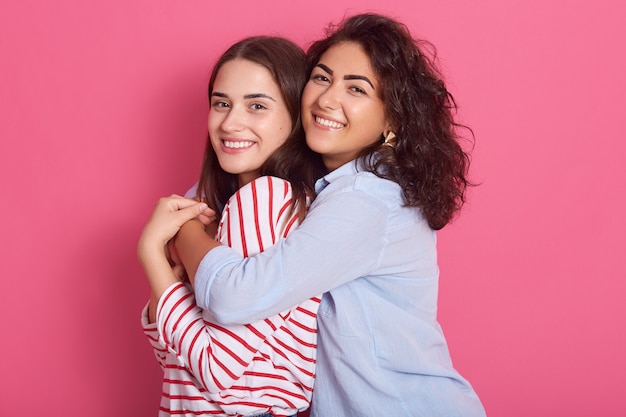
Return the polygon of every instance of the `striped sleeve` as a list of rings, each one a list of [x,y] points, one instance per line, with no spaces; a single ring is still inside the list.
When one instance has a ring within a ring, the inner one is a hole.
[[[142,330],[148,341],[152,347],[154,353],[158,363],[163,368],[165,367],[166,357],[167,352],[166,347],[162,344],[160,339],[159,334],[156,323],[150,323],[148,316],[148,307],[149,303],[148,302],[142,311],[141,320]]]
[[[141,313],[141,324],[143,332],[152,348],[157,361],[162,369],[166,366],[166,359],[167,349],[161,342],[156,322],[152,324],[149,320],[148,313],[148,307],[149,303],[147,303]],[[185,197],[194,198],[199,184],[195,183],[185,194]]]
[[[167,351],[175,356],[179,364],[189,370],[209,393],[216,393],[231,387],[243,374],[253,360],[259,348],[268,336],[280,327],[286,318],[280,315],[248,325],[231,326],[223,328],[205,321],[202,316],[202,310],[196,306],[193,291],[180,282],[168,288],[161,298],[157,308],[157,327]]]
[[[175,284],[164,293],[157,308],[157,327],[163,343],[168,351],[176,356],[179,364],[186,367],[209,392],[215,393],[229,388],[240,379],[253,362],[260,348],[271,334],[283,327],[290,315],[289,311],[246,325],[231,325],[223,327],[204,320],[202,310],[196,306],[193,292],[183,284]],[[297,223],[297,216],[291,209],[291,188],[288,182],[274,177],[262,177],[241,188],[226,204],[217,236],[222,243],[227,244],[246,256],[255,254],[274,244]]]
[[[297,214],[293,209],[293,202],[290,184],[286,181],[278,178],[265,176],[254,180],[237,191],[229,200],[224,209],[220,226],[218,230],[217,237],[222,243],[235,249],[245,257],[251,256],[264,251],[266,247],[273,245],[282,237],[286,235],[296,224],[298,220]]]

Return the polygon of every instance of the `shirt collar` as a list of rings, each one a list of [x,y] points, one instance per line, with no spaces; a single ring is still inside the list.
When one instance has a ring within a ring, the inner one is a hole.
[[[317,195],[327,186],[332,182],[338,178],[344,176],[350,175],[354,175],[359,172],[363,170],[363,163],[361,159],[350,161],[339,167],[327,174],[323,177],[316,181],[315,188]]]

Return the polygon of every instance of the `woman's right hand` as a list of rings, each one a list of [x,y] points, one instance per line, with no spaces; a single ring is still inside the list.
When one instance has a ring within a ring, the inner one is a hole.
[[[156,205],[150,218],[143,230],[138,245],[138,253],[141,260],[150,253],[157,251],[167,256],[166,247],[167,243],[174,237],[184,223],[192,219],[202,216],[203,222],[215,217],[213,210],[208,209],[206,203],[175,195],[169,197],[161,198]]]
[[[184,279],[185,270],[178,258],[174,263],[167,248],[168,242],[174,237],[184,223],[197,218],[202,214],[207,219],[215,215],[213,211],[209,209],[205,203],[175,195],[172,196],[160,199],[156,205],[150,218],[142,232],[138,244],[138,256],[151,288],[151,297],[148,310],[151,323],[155,320],[157,303],[164,291],[171,285]]]

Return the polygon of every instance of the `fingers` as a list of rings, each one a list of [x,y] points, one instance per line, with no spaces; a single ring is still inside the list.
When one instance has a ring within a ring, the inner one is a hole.
[[[173,196],[160,198],[154,210],[154,214],[158,216],[168,216],[176,222],[180,226],[185,222],[194,218],[206,211],[208,211],[208,207],[206,203],[174,195]]]
[[[194,216],[202,215],[207,223],[215,219],[215,211],[208,208],[208,205],[204,202],[179,196],[174,194],[169,197],[161,198],[157,204],[157,206],[164,206],[168,208],[165,210],[172,211],[172,212],[190,210],[185,213],[190,213],[195,211]]]
[[[201,204],[201,202],[174,194],[173,194],[168,197],[161,197],[157,203],[157,206],[165,206],[169,208],[173,211],[182,209],[194,205]]]
[[[198,215],[198,219],[206,226],[215,221],[216,217],[213,213],[215,213],[211,210],[205,210],[205,211],[201,213]]]
[[[209,209],[206,203],[176,195],[171,195],[173,196],[161,198],[156,205],[151,216],[143,230],[140,238],[140,242],[145,251],[151,253],[153,250],[165,255],[171,263],[176,254],[171,254],[166,246],[167,242],[174,237],[182,225],[191,220],[196,219],[201,216],[210,217],[214,215],[214,211]]]
[[[208,207],[206,203],[202,202],[193,202],[192,204],[188,204],[180,205],[177,206],[177,210],[180,212],[187,212],[194,217],[198,216],[199,215],[203,212],[208,209]]]

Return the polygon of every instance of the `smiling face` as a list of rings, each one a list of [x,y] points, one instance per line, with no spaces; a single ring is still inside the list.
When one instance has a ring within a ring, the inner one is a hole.
[[[260,176],[260,168],[270,155],[284,143],[291,132],[292,122],[281,92],[271,74],[265,67],[244,59],[235,59],[226,63],[220,68],[214,83],[208,120],[208,126],[211,143],[221,166],[225,171],[239,176],[240,187]]]
[[[378,79],[373,70],[369,58],[358,43],[350,42],[342,42],[328,49],[320,58],[313,70],[304,90],[302,100],[302,120],[308,146],[313,150],[321,154],[327,169],[333,170],[355,158],[361,150],[372,144],[380,141],[384,130],[388,128],[383,101],[379,98],[379,88]]]

